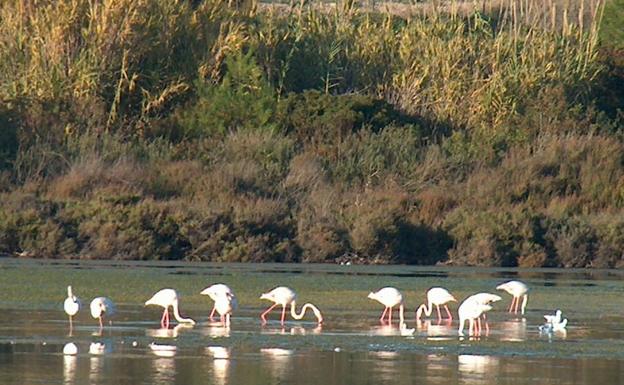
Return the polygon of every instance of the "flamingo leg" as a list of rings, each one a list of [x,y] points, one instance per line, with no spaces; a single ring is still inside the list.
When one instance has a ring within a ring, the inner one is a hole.
[[[165,326],[165,320],[167,315],[167,311],[168,311],[166,307],[161,318],[161,327],[164,328]]]
[[[103,327],[102,317],[100,315],[99,320],[99,324],[101,330]]]
[[[214,306],[213,306],[212,310],[209,316],[210,321],[213,322],[214,320],[214,315],[216,311],[216,307]]]
[[[436,304],[436,306],[438,317],[438,321],[440,321],[442,319],[440,309],[438,304]]]
[[[514,296],[513,298],[509,308],[509,312],[511,313],[516,299]]]
[[[388,324],[391,325],[392,321],[391,322],[392,318],[392,307],[389,307],[388,318]]]
[[[380,318],[380,322],[383,323],[384,321],[384,317],[385,317],[388,310],[388,307],[385,307],[384,311],[383,311],[381,316]]]
[[[485,327],[486,331],[486,335],[489,335],[489,326],[487,320],[484,320]]]
[[[264,312],[260,316],[264,323],[266,323],[267,322],[266,317],[267,314],[275,308],[278,304],[276,303],[271,306]]]
[[[225,319],[224,315],[220,315],[220,321],[223,327],[224,325],[225,327]]]
[[[286,305],[282,305],[283,307],[281,317],[281,325],[284,325],[285,319],[286,309]],[[291,306],[292,308],[292,305]]]
[[[444,305],[444,307],[448,316],[448,319],[451,320],[453,319],[452,315],[449,310],[447,305]]]
[[[516,302],[514,312],[515,313],[517,314],[518,313],[518,309],[520,300],[520,297],[516,297]]]

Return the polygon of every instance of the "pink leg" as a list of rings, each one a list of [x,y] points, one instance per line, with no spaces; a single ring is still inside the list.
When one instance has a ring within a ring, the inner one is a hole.
[[[438,317],[438,321],[440,321],[442,319],[440,310],[439,305],[436,304],[437,311]]]
[[[168,309],[165,308],[165,309],[161,318],[161,327],[164,328],[165,328],[165,320],[167,315]]]
[[[267,321],[265,316],[279,304],[276,303],[271,306],[264,312],[260,316],[263,321],[263,323],[266,323]]]
[[[384,321],[384,317],[385,317],[388,310],[388,307],[385,307],[384,312],[383,310],[380,320],[381,323],[385,322]]]
[[[487,320],[485,320],[484,323],[485,323],[486,335],[489,335],[489,326]]]
[[[516,297],[516,302],[514,312],[515,313],[517,314],[518,312],[518,308],[520,300],[520,297]]]
[[[444,307],[448,316],[448,319],[451,320],[453,319],[452,315],[449,310],[447,305],[444,305]]]
[[[517,298],[513,297],[509,310],[510,314],[511,313],[516,299]]]
[[[283,305],[283,307],[281,317],[281,325],[284,325],[285,319],[286,309],[286,305]]]
[[[211,322],[214,321],[214,315],[216,311],[216,307],[213,306],[212,310],[209,316],[209,318]]]

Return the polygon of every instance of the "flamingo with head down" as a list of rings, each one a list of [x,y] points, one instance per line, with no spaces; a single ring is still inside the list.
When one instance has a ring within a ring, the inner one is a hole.
[[[196,323],[193,319],[181,317],[179,311],[179,301],[177,292],[173,289],[165,288],[154,294],[150,299],[145,302],[145,306],[150,305],[155,305],[163,307],[164,309],[163,315],[161,319],[161,327],[165,328],[169,328],[169,307],[172,307],[174,316],[178,322],[184,323],[188,323],[192,325]]]
[[[294,319],[299,320],[303,318],[307,309],[311,309],[314,313],[320,325],[323,321],[323,317],[319,309],[314,305],[310,303],[304,304],[301,310],[301,313],[297,314],[296,309],[296,292],[290,288],[283,286],[275,288],[268,292],[261,295],[260,299],[265,299],[274,302],[274,304],[264,311],[260,316],[263,322],[266,323],[266,315],[278,305],[282,305],[281,324],[284,325],[286,312],[286,307],[290,305],[291,315]]]
[[[427,317],[431,315],[433,309],[433,305],[435,305],[437,310],[438,321],[442,320],[440,309],[440,305],[443,305],[446,311],[449,321],[453,318],[446,304],[449,302],[458,302],[446,289],[439,287],[432,287],[427,292],[427,304],[423,304],[417,309],[416,314],[416,319],[419,320],[423,312],[424,312]]]

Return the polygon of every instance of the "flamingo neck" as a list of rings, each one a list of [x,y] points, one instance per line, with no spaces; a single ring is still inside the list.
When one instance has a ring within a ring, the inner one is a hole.
[[[73,298],[73,295],[72,288],[73,287],[69,286],[67,288],[68,297],[71,298]]]
[[[311,309],[314,313],[318,321],[318,323],[322,323],[323,322],[323,318],[321,313],[319,309],[314,305],[310,303],[303,304],[300,314],[297,314],[296,309],[296,301],[292,301],[290,305],[291,312],[291,316],[295,319],[299,320],[303,318],[307,309]]]
[[[404,305],[402,302],[399,307],[399,316],[400,320],[399,324],[400,328],[403,328],[405,324],[404,319]]]
[[[523,301],[521,307],[521,314],[523,314],[525,313],[525,309],[528,301],[528,295],[526,294],[524,295],[523,296]]]
[[[427,304],[428,305],[423,304],[418,308],[416,318],[419,320],[423,311],[428,318],[431,315],[433,307],[432,302],[428,301]]]
[[[458,330],[459,335],[463,335],[463,331],[465,324],[466,319],[462,317],[460,320],[460,322]]]
[[[176,301],[172,304],[173,312],[174,316],[178,322],[185,323],[190,323],[194,325],[196,322],[193,320],[194,319],[181,317],[180,313],[179,315],[178,302]]]

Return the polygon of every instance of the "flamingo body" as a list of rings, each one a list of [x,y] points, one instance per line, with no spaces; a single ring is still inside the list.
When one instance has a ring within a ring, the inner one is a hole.
[[[283,286],[279,286],[266,293],[262,294],[260,298],[274,302],[272,306],[265,310],[261,315],[261,319],[266,323],[266,315],[278,305],[282,306],[281,324],[284,325],[286,311],[286,307],[290,305],[291,311],[291,316],[295,319],[302,319],[305,314],[305,312],[309,307],[313,311],[319,324],[323,322],[323,318],[321,313],[317,307],[311,303],[307,303],[303,305],[301,313],[297,314],[295,309],[296,307],[296,299],[297,297],[295,291],[288,287]]]
[[[73,328],[73,317],[77,314],[81,307],[81,303],[78,297],[76,297],[73,293],[71,285],[67,287],[67,291],[68,295],[64,302],[63,306],[65,313],[69,316],[70,330],[70,334]]]
[[[99,319],[100,328],[104,327],[103,326],[103,320],[104,316],[111,317],[116,313],[116,309],[113,301],[106,297],[97,297],[90,302],[90,308],[91,316],[95,319]]]
[[[399,324],[402,329],[404,326],[404,310],[403,297],[400,291],[393,287],[385,287],[375,292],[368,293],[368,298],[375,300],[386,306],[380,318],[381,323],[385,323],[384,318],[387,313],[388,320],[388,324],[391,324],[392,312],[392,308],[398,305],[399,307],[399,313],[400,319]]]
[[[499,285],[495,288],[498,290],[503,290],[510,294],[513,298],[509,310],[510,314],[512,311],[517,314],[520,297],[522,297],[523,301],[521,307],[521,314],[524,314],[525,312],[526,305],[528,301],[528,293],[529,289],[527,285],[520,281],[513,280]]]
[[[161,326],[164,328],[168,328],[169,324],[169,314],[168,310],[170,306],[173,310],[174,316],[178,322],[185,323],[196,324],[193,319],[181,317],[179,313],[179,301],[177,292],[173,289],[168,288],[162,289],[153,295],[149,300],[145,302],[145,305],[156,305],[164,308],[164,312],[161,321]]]
[[[459,335],[463,335],[464,326],[466,321],[469,321],[469,332],[472,336],[473,333],[478,334],[480,333],[480,329],[477,325],[477,320],[484,314],[492,309],[491,305],[480,302],[479,300],[469,296],[459,307],[458,310],[459,322],[460,320],[458,331]]]
[[[219,297],[229,295],[234,296],[234,292],[231,288],[224,284],[218,283],[220,284],[214,284],[202,290],[200,294],[204,295],[208,295],[215,303],[213,307],[209,317],[212,322],[214,315],[217,311],[216,307],[216,303]],[[220,312],[219,314],[224,315]]]
[[[438,316],[438,321],[442,319],[439,307],[444,306],[449,320],[452,320],[452,316],[446,304],[449,302],[456,302],[457,300],[451,295],[449,291],[443,288],[439,287],[433,287],[427,291],[427,304],[422,304],[418,309],[416,313],[416,319],[420,319],[423,312],[424,312],[426,316],[430,316],[432,312],[433,305],[437,306],[436,307]]]

